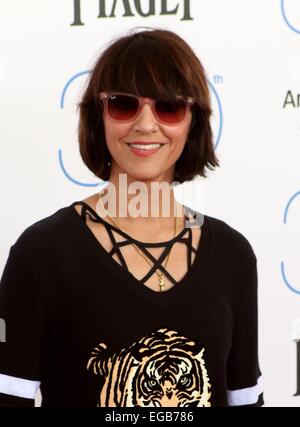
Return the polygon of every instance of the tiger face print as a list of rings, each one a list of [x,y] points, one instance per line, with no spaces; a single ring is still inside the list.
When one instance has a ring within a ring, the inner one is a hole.
[[[207,407],[211,406],[209,400],[211,395],[209,379],[205,366],[204,357],[204,348],[173,330],[167,328],[163,328],[149,334],[127,348],[109,357],[106,344],[100,343],[93,351],[87,365],[87,369],[102,377],[102,385],[100,390],[98,407],[179,407],[194,406]]]

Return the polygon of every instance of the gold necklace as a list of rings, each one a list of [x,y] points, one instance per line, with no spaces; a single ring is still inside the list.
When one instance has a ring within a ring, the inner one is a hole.
[[[99,194],[99,202],[101,203],[101,207],[105,213],[118,228],[126,234],[128,235],[121,227],[117,222],[117,221],[113,219],[109,213],[105,208],[101,197],[101,191]],[[162,272],[155,271],[159,278],[159,282],[158,285],[160,289],[160,292],[164,292],[165,284],[163,276],[164,276]],[[132,243],[134,248],[139,254],[143,256],[143,257],[146,261],[152,267],[151,261],[147,258],[143,252],[138,248],[136,244]],[[174,224],[174,238],[176,237],[177,233],[177,225],[178,227],[177,218],[177,204],[176,206],[176,212]],[[171,248],[165,262],[164,268],[166,268],[170,255],[172,248],[171,246]]]

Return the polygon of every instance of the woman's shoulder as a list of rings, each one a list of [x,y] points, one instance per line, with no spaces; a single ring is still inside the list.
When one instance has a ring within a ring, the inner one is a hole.
[[[12,246],[16,250],[24,252],[35,249],[40,250],[43,248],[50,248],[53,244],[56,248],[61,242],[61,241],[66,239],[68,234],[72,234],[72,209],[77,216],[77,214],[71,204],[58,209],[46,216],[25,227]]]
[[[241,262],[245,261],[247,263],[252,262],[250,261],[256,262],[256,256],[252,245],[247,237],[245,232],[240,231],[237,227],[230,223],[225,220],[212,216],[204,215],[204,221],[206,221],[208,227],[211,233],[212,243],[215,249],[219,248],[224,255],[225,256],[231,256],[237,259]]]

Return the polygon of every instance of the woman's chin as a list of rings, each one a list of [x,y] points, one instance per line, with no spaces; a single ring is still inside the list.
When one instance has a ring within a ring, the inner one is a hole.
[[[130,181],[152,182],[156,182],[169,181],[167,175],[162,171],[151,171],[147,172],[143,171],[130,171],[130,174],[128,171],[128,179],[130,179]]]

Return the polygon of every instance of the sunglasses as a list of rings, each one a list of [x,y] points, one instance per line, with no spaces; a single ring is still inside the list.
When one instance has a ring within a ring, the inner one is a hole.
[[[104,104],[104,110],[108,115],[111,120],[118,122],[129,122],[134,120],[140,113],[145,104],[149,105],[154,116],[159,123],[170,125],[177,125],[181,123],[185,120],[188,109],[195,103],[194,99],[191,97],[178,96],[175,101],[163,101],[150,98],[136,96],[131,94],[116,92],[100,92],[100,98]]]

